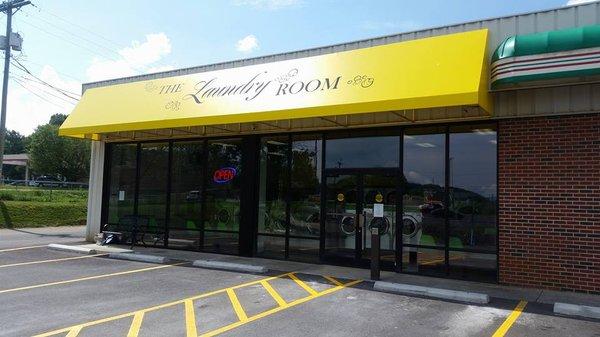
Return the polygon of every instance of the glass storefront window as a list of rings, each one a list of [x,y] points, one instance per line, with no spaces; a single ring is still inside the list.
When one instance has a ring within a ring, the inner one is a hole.
[[[286,206],[287,184],[289,171],[288,168],[288,152],[289,148],[288,137],[266,137],[261,140],[260,162],[259,195],[259,210],[258,233],[267,233],[272,234],[285,235],[286,231]]]
[[[138,217],[142,219],[143,223],[147,223],[147,233],[153,240],[157,240],[164,231],[165,227],[166,200],[167,190],[168,168],[169,147],[168,143],[142,143],[140,151],[139,186],[138,197]]]
[[[111,146],[110,159],[111,164],[109,176],[110,181],[108,201],[107,222],[112,225],[118,225],[122,218],[134,215],[135,184],[136,175],[137,144],[114,144]]]
[[[407,129],[404,136],[404,172],[405,182],[403,202],[403,243],[408,244],[430,246],[445,246],[445,133],[438,129]]]
[[[208,142],[207,147],[208,154],[207,159],[207,171],[204,222],[205,220],[205,250],[218,251],[237,252],[237,244],[232,235],[213,235],[210,242],[207,231],[230,232],[235,233],[236,238],[240,225],[240,196],[242,167],[241,162],[242,158],[241,139],[224,139],[222,140],[212,140]],[[235,245],[231,247],[223,247],[223,245],[235,241]]]
[[[204,153],[203,150],[204,142],[200,141],[173,142],[172,149],[170,210],[169,233],[169,247],[177,247],[189,249],[199,249],[200,245],[199,241],[202,228],[201,218],[203,178]]]
[[[391,168],[398,167],[399,163],[399,137],[393,134],[386,136],[384,132],[378,132],[376,136],[362,136],[356,133],[348,134],[340,134],[327,139],[326,144],[326,168]]]
[[[292,137],[292,158],[290,203],[290,234],[300,236],[319,237],[320,231],[320,211],[321,168],[322,142],[319,136],[311,135],[303,135]]]
[[[495,128],[491,126],[473,126],[467,129],[463,127],[450,129],[450,155],[449,159],[450,209],[449,217],[450,243],[450,248],[464,248],[496,252],[496,209],[497,199],[496,170],[496,147],[497,141]]]

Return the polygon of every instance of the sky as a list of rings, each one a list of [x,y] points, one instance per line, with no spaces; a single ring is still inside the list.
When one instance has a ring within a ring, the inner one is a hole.
[[[51,114],[71,112],[81,92],[81,83],[174,69],[297,50],[444,25],[559,7],[589,0],[362,0],[183,0],[175,1],[153,0],[31,0],[35,6],[26,6],[13,16],[13,30],[23,37],[22,51],[13,51],[14,60],[11,65],[7,117],[7,128],[29,136],[39,124],[46,124]],[[6,18],[4,14],[0,18],[0,27],[6,27]],[[48,83],[59,90],[52,89],[40,82]]]

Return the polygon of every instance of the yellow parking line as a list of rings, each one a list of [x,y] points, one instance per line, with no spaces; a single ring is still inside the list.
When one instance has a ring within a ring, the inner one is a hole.
[[[341,286],[342,284],[342,283],[332,277],[328,276],[323,276],[323,277],[331,282],[337,286]]]
[[[230,288],[231,289],[227,289],[227,295],[228,295],[233,307],[235,312],[239,319],[239,321],[245,322],[248,318],[239,300],[236,295],[234,290]]]
[[[90,280],[130,274],[152,270],[160,269],[180,265],[186,263],[182,261],[182,263],[163,265],[145,268],[127,271],[93,276],[75,279],[67,280],[35,285],[16,288],[0,290],[0,294],[8,293],[13,292],[33,289],[38,288],[72,283]]]
[[[42,260],[26,262],[10,264],[0,265],[0,268],[3,268],[19,266],[29,265],[45,263],[56,262],[72,260],[88,258],[94,257],[105,256],[109,254],[96,254],[94,255],[88,255],[72,257],[53,259],[46,260]]]
[[[514,323],[518,318],[527,304],[527,301],[521,300],[517,305],[515,308],[503,323],[493,335],[492,337],[501,337],[505,336],[505,335]]]
[[[139,333],[143,319],[144,315],[144,312],[136,312],[136,313],[133,318],[130,328],[128,332],[127,337],[137,337]]]
[[[210,331],[199,336],[200,337],[212,337],[231,330],[240,326],[265,317],[286,309],[306,302],[319,297],[335,292],[342,289],[362,282],[362,280],[357,280],[341,285],[343,286],[337,286],[323,291],[294,301],[289,303],[284,306],[276,307],[248,318],[245,322],[239,321],[217,329]]]
[[[187,300],[195,300],[223,293],[228,289],[236,289],[260,283],[260,282],[288,276],[291,273],[284,273],[284,274],[273,276],[236,285],[228,288],[224,288],[201,294],[191,297],[158,305],[135,311],[91,321],[74,326],[64,328],[44,333],[37,335],[33,337],[46,337],[68,332],[75,327],[79,327],[83,328],[100,324],[124,318],[132,316],[139,312],[143,312],[145,313],[165,308],[184,303]]]
[[[44,247],[48,246],[46,245],[35,245],[37,246],[32,246],[20,247],[16,248],[4,249],[0,250],[0,252],[6,252],[22,250],[37,248]]]
[[[184,300],[185,310],[186,332],[186,336],[189,337],[196,337],[198,336],[197,332],[196,319],[195,315],[193,301],[190,299]]]
[[[272,286],[266,281],[262,281],[261,284],[267,291],[277,303],[279,306],[283,306],[287,304],[286,302]]]
[[[294,274],[293,273],[288,276],[293,280],[301,287],[306,290],[309,294],[313,295],[317,295],[317,291],[316,291],[301,280]]]
[[[76,326],[72,328],[65,337],[74,337],[78,336],[78,335],[82,328],[82,326]]]

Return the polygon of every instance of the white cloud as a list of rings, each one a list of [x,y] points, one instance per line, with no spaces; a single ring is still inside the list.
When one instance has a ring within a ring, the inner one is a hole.
[[[362,22],[361,27],[366,30],[377,31],[390,31],[403,32],[416,30],[423,27],[422,25],[414,21],[408,20],[399,22],[393,21],[366,21]]]
[[[284,8],[292,7],[296,7],[300,6],[304,4],[304,0],[235,0],[234,3],[239,6],[251,6],[257,8],[263,8],[271,10],[276,10]]]
[[[8,107],[7,114],[6,129],[15,130],[22,134],[27,135],[31,134],[38,125],[48,123],[50,116],[56,113],[69,114],[73,108],[76,101],[65,96],[56,91],[36,82],[32,80],[25,80],[15,72],[14,77],[9,83]],[[75,81],[63,79],[52,66],[46,64],[36,76],[48,83],[56,87],[70,92],[76,94],[81,92],[81,83]]]
[[[121,58],[113,60],[109,59],[94,58],[91,64],[86,71],[87,79],[91,81],[97,81],[114,78],[132,76],[145,73],[169,70],[174,68],[169,65],[156,65],[163,57],[171,53],[171,44],[169,38],[163,33],[145,35],[147,40],[141,43],[138,41],[132,41],[131,46],[118,50]]]
[[[237,41],[236,45],[236,49],[241,52],[245,53],[249,53],[259,48],[259,46],[258,39],[253,35],[247,35],[247,36]]]
[[[597,1],[598,0],[568,0],[566,4],[566,6],[577,5],[582,4],[589,3]]]
[[[7,128],[28,135],[32,133],[38,125],[45,124],[49,121],[50,116],[56,113],[70,114],[77,101],[68,98],[58,92],[32,80],[24,80],[21,76],[21,71],[15,71],[10,83],[7,114]],[[105,79],[136,75],[146,73],[165,71],[175,69],[172,65],[158,64],[165,56],[171,54],[171,44],[169,38],[163,33],[147,34],[144,42],[134,41],[128,46],[118,51],[120,57],[113,60],[97,58],[92,59],[90,64],[86,71],[86,80],[91,81],[97,81]],[[35,75],[44,81],[58,88],[77,94],[81,92],[81,83],[77,81],[64,79],[51,65],[45,65]]]

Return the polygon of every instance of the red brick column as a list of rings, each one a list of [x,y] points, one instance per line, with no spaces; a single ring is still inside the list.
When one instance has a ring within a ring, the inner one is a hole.
[[[505,284],[577,291],[600,294],[600,114],[503,120],[499,124],[498,140],[499,200],[499,262],[500,282]]]

